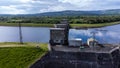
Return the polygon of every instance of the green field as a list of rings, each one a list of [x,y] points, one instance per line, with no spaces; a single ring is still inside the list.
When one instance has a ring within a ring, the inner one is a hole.
[[[48,49],[47,51],[47,44],[43,44],[29,43],[22,44],[22,45],[18,43],[0,43],[0,68],[29,68],[30,65],[34,63],[38,59],[46,53],[47,53]]]
[[[101,27],[113,25],[118,24],[120,24],[120,22],[110,22],[112,23],[108,23],[94,24],[70,24],[72,28],[90,28]],[[42,24],[28,23],[23,23],[20,25],[28,27],[53,27],[55,25],[53,24]],[[0,23],[0,26],[18,26],[18,23]]]

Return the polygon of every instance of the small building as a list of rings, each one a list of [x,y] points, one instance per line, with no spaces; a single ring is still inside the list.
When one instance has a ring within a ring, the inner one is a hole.
[[[68,25],[66,24],[55,24],[54,27],[57,28],[62,28],[69,29]]]
[[[69,46],[78,47],[82,45],[82,39],[76,38],[78,39],[73,39],[69,40]]]
[[[67,45],[68,43],[68,35],[65,29],[63,28],[51,28],[50,31],[50,44],[53,45]]]
[[[87,41],[87,43],[90,47],[94,46],[98,44],[98,41],[97,40],[93,38],[89,38]]]

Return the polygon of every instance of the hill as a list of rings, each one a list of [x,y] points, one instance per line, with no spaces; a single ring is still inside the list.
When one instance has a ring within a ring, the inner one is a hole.
[[[120,9],[112,9],[108,10],[104,10],[90,11],[80,11],[68,10],[64,11],[52,12],[39,13],[33,14],[20,14],[16,15],[8,14],[0,14],[0,16],[74,16],[87,15],[120,15]]]
[[[104,10],[90,11],[79,11],[69,10],[65,11],[51,12],[41,13],[35,14],[31,14],[33,15],[37,16],[35,15],[40,16],[74,16],[87,15],[119,15],[120,13],[120,9],[113,9],[109,10]]]

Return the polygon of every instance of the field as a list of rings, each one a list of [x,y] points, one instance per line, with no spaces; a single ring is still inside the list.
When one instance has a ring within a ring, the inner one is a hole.
[[[26,43],[22,44],[16,43],[0,43],[0,68],[30,68],[28,67],[36,61],[47,52],[47,44],[43,44],[31,43]]]

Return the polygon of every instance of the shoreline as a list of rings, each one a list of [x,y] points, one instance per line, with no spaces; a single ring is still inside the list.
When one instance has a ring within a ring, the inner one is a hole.
[[[83,29],[94,28],[99,28],[107,26],[115,25],[120,24],[120,20],[119,22],[115,22],[107,23],[93,24],[70,24],[71,28],[79,29]],[[54,27],[54,24],[43,24],[29,23],[21,23],[21,26],[26,27]],[[10,26],[15,27],[19,26],[18,23],[0,23],[0,26]]]

